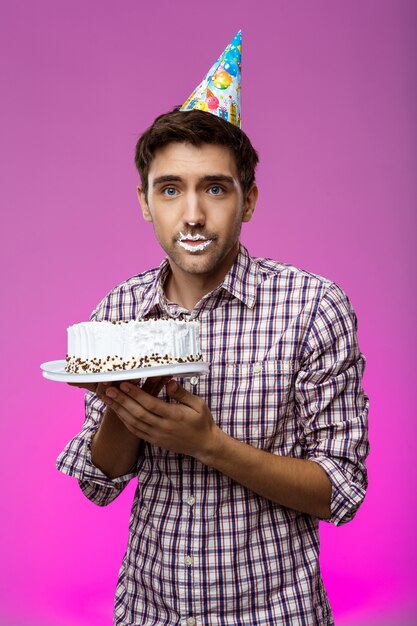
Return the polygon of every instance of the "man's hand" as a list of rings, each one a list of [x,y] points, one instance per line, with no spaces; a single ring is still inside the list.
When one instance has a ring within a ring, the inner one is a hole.
[[[176,402],[168,403],[154,397],[144,388],[140,389],[127,382],[121,382],[119,389],[112,386],[107,388],[102,398],[103,402],[118,416],[128,430],[137,437],[155,445],[171,451],[197,457],[210,449],[218,428],[215,424],[211,413],[203,400],[187,391],[174,380],[170,380],[166,387],[167,393]]]

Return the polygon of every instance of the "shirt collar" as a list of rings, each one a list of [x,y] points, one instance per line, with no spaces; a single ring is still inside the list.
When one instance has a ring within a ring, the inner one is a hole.
[[[246,248],[240,243],[238,254],[233,265],[226,275],[223,281],[212,293],[217,293],[223,289],[238,299],[244,304],[250,308],[255,307],[257,286],[259,279],[257,265],[250,256]],[[154,307],[159,306],[162,310],[166,311],[166,305],[167,301],[163,288],[164,283],[170,270],[168,258],[165,258],[161,263],[155,274],[154,279],[147,285],[139,312],[139,317],[145,317]]]
[[[239,251],[234,264],[226,275],[221,286],[233,296],[239,299],[244,304],[250,308],[255,307],[257,287],[259,280],[257,265],[250,256],[247,249],[240,243]]]

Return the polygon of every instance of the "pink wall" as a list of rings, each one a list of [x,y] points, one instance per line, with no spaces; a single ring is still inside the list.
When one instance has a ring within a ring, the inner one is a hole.
[[[413,0],[315,0],[265,0],[202,4],[194,1],[72,0],[2,0],[0,5],[1,101],[1,166],[3,331],[3,415],[0,427],[2,484],[0,626],[110,626],[117,569],[125,546],[133,485],[108,509],[99,509],[84,499],[75,482],[55,471],[55,457],[82,424],[82,392],[41,378],[38,363],[65,356],[67,324],[85,320],[99,299],[118,282],[159,262],[162,256],[149,225],[142,222],[136,202],[133,148],[137,135],[160,113],[182,103],[238,29],[243,29],[243,125],[261,154],[258,182],[262,191],[254,220],[245,227],[243,240],[253,254],[277,258],[331,278],[346,290],[358,314],[361,346],[368,358],[365,384],[371,399],[370,491],[355,521],[342,528],[322,527],[322,568],[339,626],[414,625],[416,580],[415,497],[416,493],[413,358],[415,300],[412,281],[415,258],[416,160],[416,39],[417,5]]]

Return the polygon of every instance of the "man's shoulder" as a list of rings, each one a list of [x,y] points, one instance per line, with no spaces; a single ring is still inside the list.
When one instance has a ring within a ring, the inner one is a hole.
[[[286,281],[289,280],[299,279],[310,282],[319,286],[327,287],[333,284],[331,280],[319,274],[311,272],[288,263],[278,261],[270,258],[256,257],[251,257],[253,263],[257,266],[257,270],[262,280],[271,280],[278,279]]]
[[[308,271],[287,263],[283,263],[272,259],[253,257],[252,261],[257,266],[258,280],[258,287],[257,292],[260,305],[273,303],[275,307],[284,307],[286,311],[296,313],[302,311],[311,313],[311,319],[318,319],[318,315],[323,315],[328,321],[334,319],[351,318],[356,325],[356,317],[349,298],[344,290],[337,284],[331,280],[319,274]]]
[[[294,302],[302,303],[308,302],[314,307],[320,305],[325,310],[330,309],[343,312],[352,315],[353,311],[351,303],[347,294],[337,283],[319,274],[305,270],[288,263],[281,262],[268,258],[252,257],[252,261],[257,266],[259,293],[261,298],[271,299],[273,293],[276,302],[281,301],[294,305]]]
[[[133,276],[127,279],[112,289],[111,293],[118,290],[130,289],[132,287],[143,287],[145,288],[154,283],[161,270],[160,266],[152,268],[140,273]]]
[[[91,319],[120,319],[136,317],[140,306],[144,304],[145,300],[152,297],[154,293],[156,281],[161,271],[161,267],[156,267],[137,274],[123,281],[110,290],[99,303],[91,315]]]

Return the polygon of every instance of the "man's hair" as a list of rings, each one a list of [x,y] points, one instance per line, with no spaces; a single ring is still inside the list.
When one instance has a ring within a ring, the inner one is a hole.
[[[258,160],[258,155],[246,134],[238,127],[221,119],[213,114],[198,110],[182,111],[175,109],[156,118],[152,125],[141,135],[136,145],[135,154],[135,163],[140,175],[143,191],[146,198],[148,193],[148,179],[149,169],[157,151],[170,143],[188,143],[194,146],[200,146],[204,144],[220,145],[230,149],[235,159],[241,186],[244,194],[248,191],[255,179],[255,171]]]

